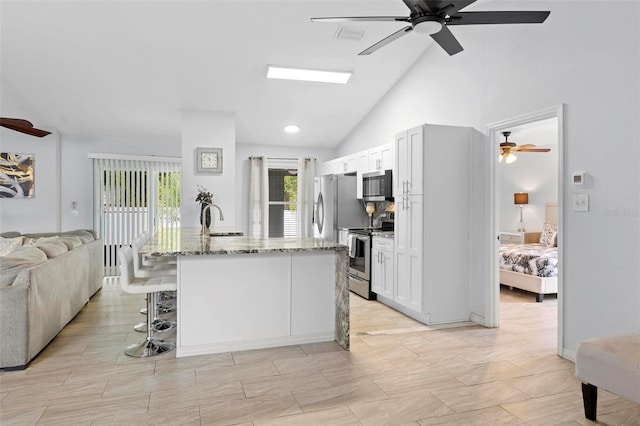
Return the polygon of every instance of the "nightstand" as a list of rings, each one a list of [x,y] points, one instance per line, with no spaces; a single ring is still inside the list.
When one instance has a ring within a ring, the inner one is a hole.
[[[524,232],[510,231],[500,231],[500,244],[518,244],[539,243],[540,239],[541,232],[532,232],[528,231]]]

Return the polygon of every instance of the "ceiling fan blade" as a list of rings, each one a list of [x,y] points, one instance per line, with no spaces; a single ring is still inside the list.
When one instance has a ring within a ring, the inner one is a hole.
[[[477,1],[478,0],[423,0],[423,3],[426,3],[429,8],[434,12],[445,11],[450,15],[457,12],[462,9]]]
[[[403,0],[406,6],[410,9],[412,13],[419,13],[423,12],[428,13],[438,9],[432,9],[429,4],[435,1],[423,0]],[[440,0],[437,0],[435,2],[439,4]]]
[[[551,150],[548,148],[527,148],[525,149],[517,149],[517,151],[522,152],[548,152]]]
[[[43,137],[52,133],[47,131],[35,128],[34,128],[32,123],[27,120],[22,119],[8,118],[0,117],[0,126],[16,131],[30,135],[38,137]]]
[[[447,27],[443,26],[441,30],[437,33],[431,35],[432,38],[451,56],[463,51],[462,47],[455,37]]]
[[[518,149],[522,149],[535,148],[536,146],[537,145],[529,144],[525,144],[517,146]]]
[[[513,24],[536,23],[540,23],[544,22],[551,12],[548,11],[489,11],[485,12],[460,12],[450,15],[451,20],[447,22],[447,25],[468,25],[491,24]]]
[[[392,34],[376,43],[363,51],[358,54],[360,55],[368,55],[374,52],[392,42],[407,34],[413,30],[413,26],[407,26]]]
[[[312,22],[375,22],[409,22],[409,18],[401,16],[373,16],[369,17],[329,17],[311,18]]]

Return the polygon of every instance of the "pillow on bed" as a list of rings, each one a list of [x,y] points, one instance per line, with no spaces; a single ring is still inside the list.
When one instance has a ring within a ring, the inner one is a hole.
[[[540,244],[543,244],[552,247],[554,246],[554,242],[557,237],[556,237],[558,229],[557,230],[557,225],[554,224],[544,223],[542,232],[540,238]]]

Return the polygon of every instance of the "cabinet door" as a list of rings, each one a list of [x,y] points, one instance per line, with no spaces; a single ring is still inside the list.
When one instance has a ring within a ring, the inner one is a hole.
[[[394,264],[395,261],[394,256],[394,252],[391,250],[385,250],[381,252],[381,259],[382,273],[384,277],[382,284],[382,295],[390,299],[393,299],[393,293],[395,277],[394,275],[395,271]]]
[[[394,197],[398,199],[402,197],[404,193],[405,185],[404,183],[408,180],[410,163],[409,165],[409,147],[407,141],[407,132],[406,131],[396,135],[395,140],[395,152],[393,186]]]
[[[421,313],[422,305],[423,283],[423,273],[422,269],[423,263],[423,230],[422,217],[423,213],[422,196],[408,196],[404,201],[400,200],[400,204],[396,209],[395,234],[396,238],[395,253],[395,278],[395,287],[394,300],[400,304]]]
[[[371,172],[375,171],[380,170],[382,166],[381,161],[381,147],[377,147],[369,149],[368,154],[368,171]]]
[[[371,287],[373,292],[377,294],[383,294],[383,283],[385,276],[383,270],[383,265],[381,261],[381,250],[376,248],[372,248],[371,253]]]
[[[424,153],[424,129],[422,125],[408,130],[407,135],[407,145],[406,154],[409,157],[405,160],[407,165],[406,179],[408,180],[408,190],[410,195],[419,195],[423,194],[423,175]]]
[[[368,151],[364,151],[357,154],[357,169],[356,174],[357,178],[356,199],[363,199],[363,173],[368,172]]]
[[[382,147],[380,151],[380,159],[381,169],[386,170],[394,168],[394,148],[393,144],[389,144]]]

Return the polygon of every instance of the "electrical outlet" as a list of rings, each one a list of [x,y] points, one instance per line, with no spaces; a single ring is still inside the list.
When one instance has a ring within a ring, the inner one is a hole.
[[[78,210],[71,210],[71,216],[74,217],[78,217],[79,215],[79,214]]]
[[[578,194],[573,196],[573,211],[582,211],[584,212],[589,211],[589,196],[585,194]]]

